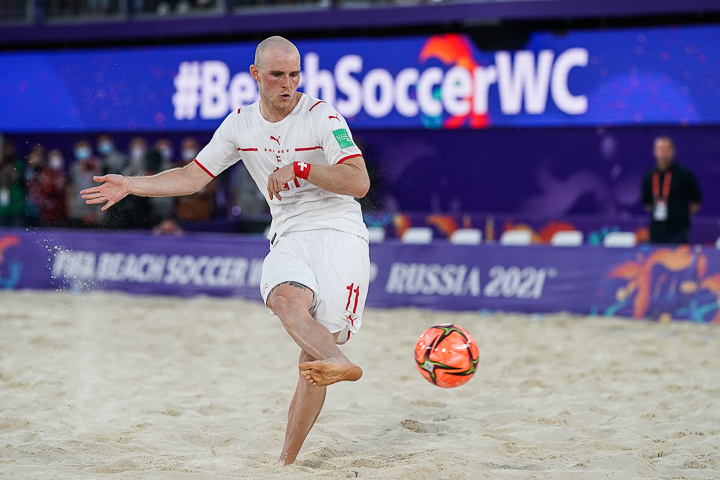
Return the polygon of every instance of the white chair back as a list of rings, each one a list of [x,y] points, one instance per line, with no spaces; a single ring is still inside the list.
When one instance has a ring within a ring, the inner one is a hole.
[[[432,242],[433,237],[433,233],[431,228],[427,227],[411,227],[406,230],[403,234],[401,238],[402,243],[413,244],[428,244]]]
[[[607,247],[616,248],[628,248],[635,247],[637,243],[637,239],[634,232],[610,232],[606,234],[603,240],[603,246]]]
[[[578,246],[582,245],[584,236],[582,232],[578,231],[558,231],[552,236],[551,241],[551,245],[556,246]]]
[[[368,227],[369,237],[369,243],[381,243],[385,241],[386,237],[385,229],[382,227]]]
[[[450,237],[450,243],[456,244],[467,245],[477,245],[481,243],[482,239],[482,234],[481,230],[477,229],[467,228],[461,228],[463,229],[458,229],[453,232]]]
[[[501,245],[512,246],[521,246],[530,245],[532,242],[532,233],[528,230],[514,229],[504,231],[499,240]]]

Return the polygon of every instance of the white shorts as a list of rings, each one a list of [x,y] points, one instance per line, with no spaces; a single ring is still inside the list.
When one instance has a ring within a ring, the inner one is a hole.
[[[360,237],[352,234],[330,229],[286,233],[277,240],[263,263],[261,283],[261,294],[267,306],[267,297],[274,287],[284,282],[293,281],[300,283],[311,289],[316,295],[317,307],[312,315],[316,320],[334,334],[340,332],[336,342],[343,345],[360,329],[369,283],[369,272],[370,268],[368,243]]]

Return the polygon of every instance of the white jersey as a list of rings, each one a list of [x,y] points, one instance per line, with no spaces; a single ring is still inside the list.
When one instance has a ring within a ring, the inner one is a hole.
[[[214,177],[241,159],[270,206],[273,220],[268,237],[271,241],[286,232],[322,229],[334,229],[354,234],[368,240],[368,231],[363,222],[360,205],[351,196],[333,193],[316,186],[305,180],[297,178],[289,183],[290,190],[281,192],[282,200],[268,198],[267,185],[269,175],[283,166],[299,161],[314,165],[335,165],[354,157],[361,156],[361,151],[354,143],[346,121],[335,109],[323,101],[303,95],[291,113],[279,122],[270,123],[260,115],[258,102],[230,113],[216,131],[212,139],[197,156],[195,162],[209,174]]]

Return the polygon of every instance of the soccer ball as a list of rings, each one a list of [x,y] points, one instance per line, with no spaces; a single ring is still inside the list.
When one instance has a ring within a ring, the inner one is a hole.
[[[429,328],[418,339],[415,349],[415,359],[417,367],[425,379],[434,384],[443,388],[453,388],[464,384],[469,381],[476,371],[479,360],[479,351],[477,345],[471,335],[461,327],[450,324],[441,324]]]

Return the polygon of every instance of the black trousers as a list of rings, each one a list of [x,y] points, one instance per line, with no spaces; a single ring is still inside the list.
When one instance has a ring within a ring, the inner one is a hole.
[[[667,222],[652,222],[650,226],[650,243],[663,244],[689,244],[689,226],[668,224]]]

